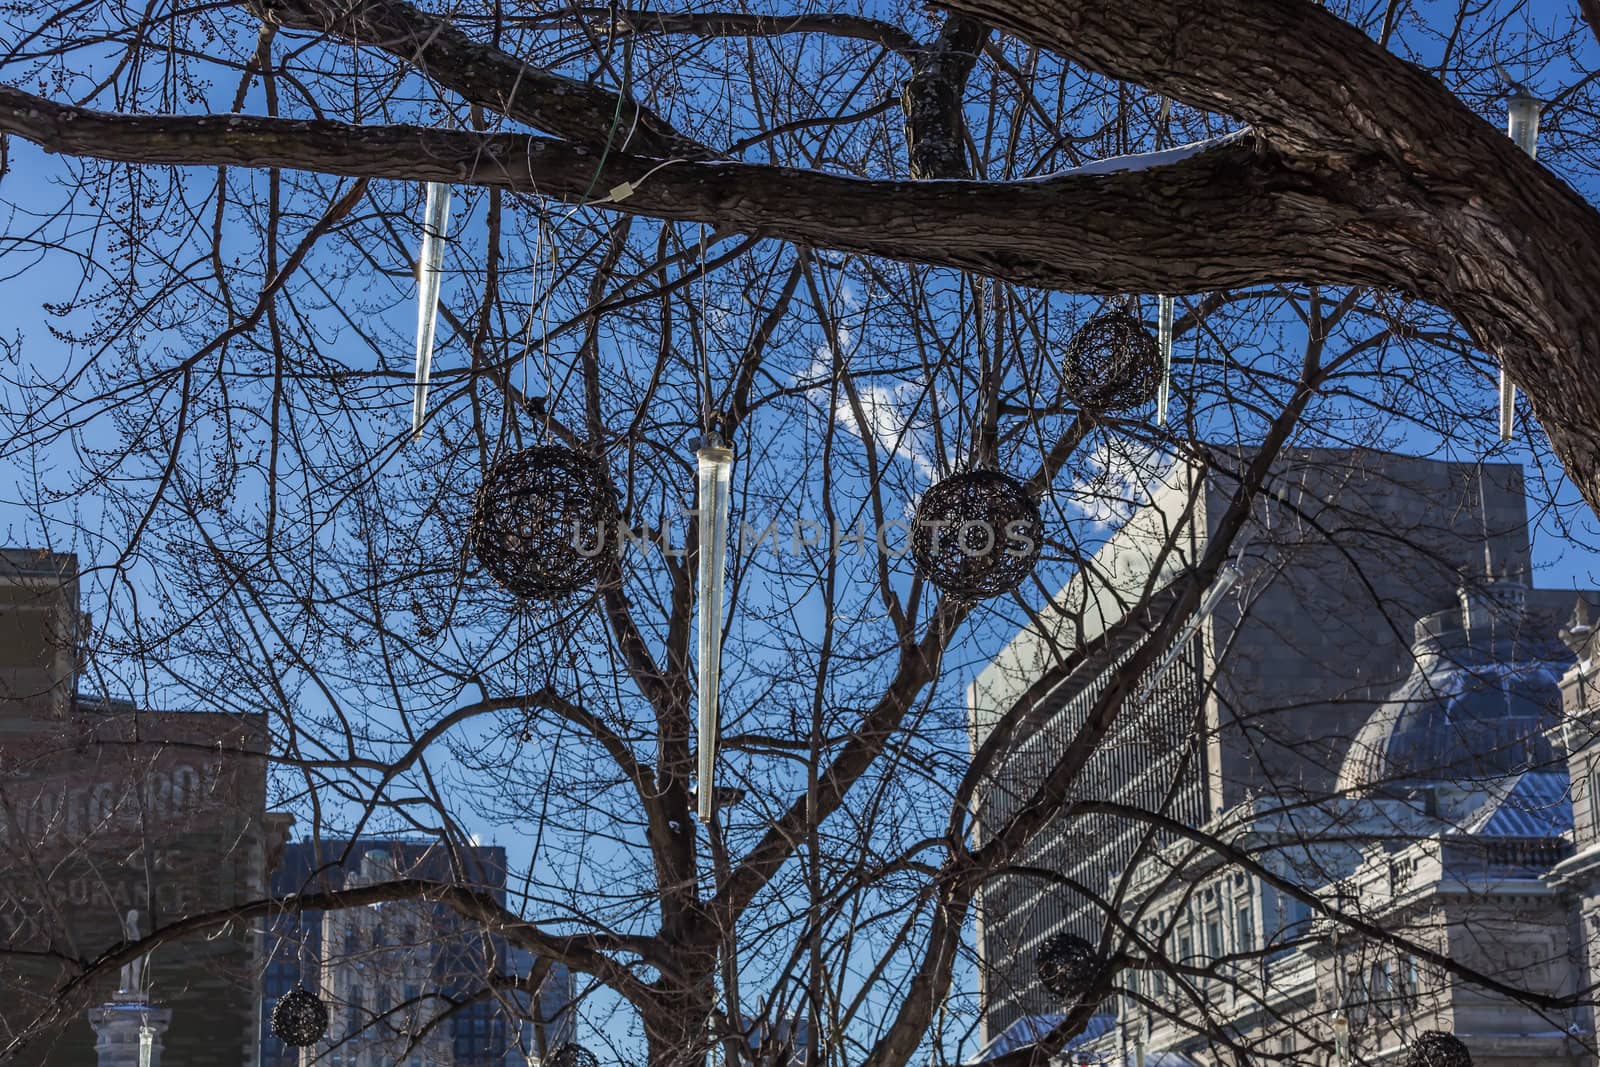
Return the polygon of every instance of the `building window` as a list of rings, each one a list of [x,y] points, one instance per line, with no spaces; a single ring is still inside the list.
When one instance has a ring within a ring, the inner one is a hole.
[[[1369,984],[1369,996],[1373,1002],[1376,1013],[1382,1016],[1390,1014],[1393,1007],[1393,987],[1390,961],[1386,959],[1372,964],[1370,969]]]
[[[1252,903],[1248,901],[1239,906],[1236,915],[1236,927],[1235,931],[1236,947],[1235,952],[1244,953],[1253,951],[1256,947],[1253,908]]]
[[[1284,936],[1286,940],[1294,940],[1305,936],[1310,932],[1311,922],[1311,908],[1306,902],[1298,898],[1286,894],[1282,897],[1284,921]]]
[[[1407,957],[1398,962],[1398,999],[1401,1005],[1408,1009],[1413,1008],[1420,992],[1418,966],[1415,958]]]

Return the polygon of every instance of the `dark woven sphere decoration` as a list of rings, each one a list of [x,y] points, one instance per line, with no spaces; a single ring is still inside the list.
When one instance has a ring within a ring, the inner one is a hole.
[[[471,524],[471,547],[485,570],[504,588],[521,598],[548,600],[572,594],[591,582],[618,553],[617,502],[607,469],[600,460],[561,446],[537,446],[504,457],[491,468],[477,494]]]
[[[1163,372],[1162,359],[1157,341],[1130,311],[1116,309],[1092,317],[1082,326],[1067,345],[1063,380],[1069,397],[1082,408],[1097,411],[1117,411],[1140,407],[1157,397]]]
[[[1086,940],[1071,933],[1058,933],[1044,940],[1036,958],[1036,967],[1041,983],[1050,993],[1063,998],[1078,999],[1092,991],[1102,978],[1105,966],[1095,947]]]
[[[1472,1067],[1472,1058],[1465,1044],[1452,1034],[1441,1031],[1428,1031],[1421,1033],[1411,1045],[1405,1063],[1407,1067]]]
[[[586,1048],[576,1043],[568,1042],[557,1047],[545,1058],[543,1067],[599,1067],[598,1057]]]
[[[1042,548],[1042,523],[1038,507],[1022,483],[1002,472],[988,469],[974,469],[943,479],[926,490],[917,507],[911,535],[911,551],[916,570],[944,593],[971,600],[996,596],[1014,589],[1033,569]]]
[[[279,998],[271,1013],[270,1026],[274,1035],[288,1047],[305,1047],[313,1045],[325,1035],[328,1025],[328,1011],[322,1000],[306,989],[298,987]]]

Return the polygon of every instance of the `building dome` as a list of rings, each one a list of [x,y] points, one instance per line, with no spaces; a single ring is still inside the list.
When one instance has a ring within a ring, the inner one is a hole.
[[[1561,702],[1559,679],[1575,658],[1547,629],[1522,611],[1520,598],[1489,600],[1463,593],[1462,608],[1429,615],[1416,623],[1413,672],[1372,715],[1353,740],[1339,774],[1338,789],[1352,793],[1402,795],[1430,785],[1468,786],[1550,766],[1557,758],[1544,732],[1559,721]]]

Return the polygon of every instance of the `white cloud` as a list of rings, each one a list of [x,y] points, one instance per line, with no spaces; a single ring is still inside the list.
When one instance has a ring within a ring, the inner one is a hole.
[[[857,383],[862,419],[858,419],[848,397],[841,392],[833,415],[838,424],[852,434],[864,440],[870,436],[884,459],[894,458],[910,460],[925,476],[931,477],[934,471],[924,433],[912,427],[908,412],[913,410],[925,390],[919,382],[902,382],[891,385]],[[847,365],[856,340],[847,327],[836,328],[833,346],[819,345],[806,375],[811,380],[828,380],[835,366]],[[812,399],[826,404],[829,390],[820,387],[812,390]]]
[[[1065,508],[1078,513],[1082,522],[1095,531],[1109,533],[1128,519],[1136,508],[1148,498],[1148,488],[1168,464],[1169,459],[1155,448],[1114,435],[1096,435],[1091,447],[1082,454],[1075,479],[1060,492]]]

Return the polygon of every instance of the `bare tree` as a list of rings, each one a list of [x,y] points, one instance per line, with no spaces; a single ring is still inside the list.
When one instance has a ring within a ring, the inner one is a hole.
[[[461,847],[488,825],[525,840],[525,862],[504,905],[459,880],[409,879],[177,913],[146,938],[86,950],[47,941],[59,1002],[11,1040],[16,1051],[80,1008],[93,983],[158,945],[280,915],[420,897],[574,973],[591,1027],[656,1066],[735,1056],[758,1026],[804,1015],[816,1061],[895,1067],[970,1039],[970,918],[986,883],[1015,872],[1059,818],[1111,814],[1155,827],[1141,854],[1179,847],[1273,883],[1342,930],[1378,936],[1369,917],[1316,896],[1316,872],[1285,872],[1218,829],[1093,795],[1084,778],[1153,667],[1256,524],[1286,449],[1413,446],[1478,458],[1492,449],[1493,355],[1531,398],[1532,493],[1548,527],[1588,521],[1561,479],[1600,506],[1600,386],[1588,372],[1600,222],[1570,186],[1594,166],[1592,33],[1576,18],[1524,30],[1499,8],[1436,24],[1397,3],[1377,15],[1271,0],[997,9],[961,0],[943,17],[920,11],[529,9],[468,2],[444,15],[397,0],[307,2],[133,10],[93,2],[7,14],[0,129],[7,133],[8,287],[50,277],[43,320],[11,340],[6,458],[21,475],[19,528],[83,555],[95,613],[84,685],[150,706],[267,717],[272,802],[317,837],[412,831]],[[510,449],[548,440],[603,456],[637,541],[590,593],[546,606],[517,602],[479,572],[464,536],[474,485]],[[1046,558],[1016,594],[978,604],[943,595],[911,571],[891,530],[930,482],[979,460],[1024,478],[1046,516]],[[971,836],[973,794],[1005,745],[969,756],[965,683],[1017,627],[1063,618],[1061,645],[998,731],[1020,729],[1056,684],[1136,635],[1140,641],[1004,824]],[[709,826],[694,820],[694,541],[692,440],[717,425],[737,447],[720,804]],[[1175,463],[1227,471],[1233,489],[1204,552],[1180,574],[1102,604],[1094,638],[1059,595]],[[1094,306],[1087,295],[1178,293],[1176,399],[1169,422],[1073,404],[1060,352]],[[452,233],[430,412],[417,442],[408,423],[415,246],[422,181],[454,185]],[[1535,164],[1486,121],[1501,61],[1548,68],[1547,149]],[[1382,935],[1451,976],[1555,1013],[1586,998],[1505,979],[1404,931]],[[1131,975],[1208,980],[1160,944],[1127,937],[1112,983],[1137,998]],[[1126,887],[1105,905],[1109,941],[1138,895]],[[1096,1005],[1085,1001],[1034,1056],[1083,1027]],[[1263,1053],[1204,1022],[1200,1029],[1240,1055]],[[542,979],[486,975],[485,996]],[[1403,606],[1373,604],[1386,626],[1409,627]]]

